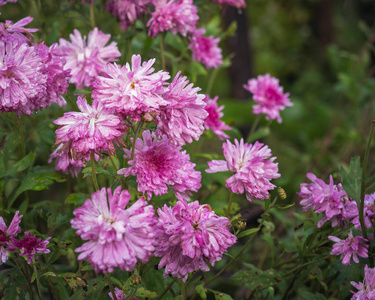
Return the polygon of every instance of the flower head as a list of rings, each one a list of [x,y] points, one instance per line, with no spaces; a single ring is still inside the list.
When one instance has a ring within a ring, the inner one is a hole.
[[[223,104],[222,106],[218,107],[217,103],[218,97],[214,97],[216,98],[210,99],[209,95],[206,95],[204,100],[206,103],[205,109],[208,113],[208,115],[204,123],[206,130],[210,129],[222,140],[229,138],[229,136],[222,131],[225,130],[231,130],[231,127],[227,125],[221,120],[220,119],[224,114],[221,112],[224,108]]]
[[[55,52],[57,55],[64,56],[66,60],[65,69],[71,69],[71,77],[70,82],[75,84],[78,89],[91,86],[91,84],[98,76],[103,74],[104,66],[109,62],[115,61],[121,54],[118,49],[115,41],[106,46],[111,37],[109,34],[105,34],[97,28],[95,28],[88,34],[87,45],[86,42],[86,36],[82,37],[81,33],[76,29],[74,30],[74,34],[70,34],[70,38],[71,42],[64,39],[60,38],[58,47],[56,47]]]
[[[162,109],[154,122],[158,125],[156,133],[158,137],[162,137],[165,133],[173,144],[182,146],[186,143],[191,143],[193,139],[198,140],[204,130],[204,122],[208,114],[205,108],[206,104],[203,100],[205,96],[202,94],[198,94],[201,88],[193,88],[193,84],[188,81],[185,76],[180,76],[180,72],[178,72],[172,83],[169,86],[169,90],[162,97],[168,102],[167,106]]]
[[[244,88],[253,94],[253,99],[257,103],[253,108],[253,114],[259,114],[263,113],[266,114],[266,120],[272,120],[276,119],[280,124],[282,120],[279,113],[280,110],[284,110],[288,106],[293,106],[289,99],[289,93],[284,94],[283,89],[279,84],[279,80],[267,74],[263,76],[261,75],[256,79],[250,79],[247,84],[244,85]]]
[[[32,22],[34,18],[30,17],[26,17],[13,24],[13,21],[7,20],[6,19],[5,23],[0,23],[0,40],[4,42],[8,42],[12,40],[15,40],[21,43],[31,43],[31,39],[33,36],[31,32],[35,32],[39,30],[35,28],[25,28],[24,26]]]
[[[353,293],[352,300],[370,300],[375,299],[375,268],[369,268],[366,264],[365,266],[365,273],[363,282],[355,283],[357,282],[352,281],[351,284],[360,291],[356,291],[358,292],[350,291]]]
[[[117,174],[123,174],[125,177],[131,175],[137,176],[138,190],[144,193],[147,192],[148,199],[151,199],[153,193],[156,195],[162,195],[168,193],[168,187],[174,191],[179,199],[189,199],[190,191],[198,191],[201,185],[201,173],[194,170],[195,164],[190,162],[190,158],[186,151],[181,151],[181,147],[177,147],[170,143],[165,135],[160,141],[152,137],[149,131],[143,131],[143,140],[138,138],[135,144],[134,158],[128,162],[130,167],[119,170]],[[126,158],[131,158],[131,150],[124,149]]]
[[[74,251],[78,252],[82,252],[78,257],[79,260],[88,259],[89,263],[94,267],[95,271],[104,273],[113,272],[114,268],[118,267],[123,270],[132,271],[135,267],[138,260],[145,263],[149,260],[154,249],[155,231],[154,227],[156,222],[155,213],[153,207],[146,202],[143,198],[138,199],[133,205],[126,209],[125,208],[129,201],[131,196],[127,190],[121,191],[121,187],[117,187],[112,194],[111,189],[107,189],[103,188],[99,191],[93,193],[91,199],[87,199],[84,204],[72,213],[76,216],[71,222],[72,228],[77,229],[77,235],[80,235],[83,240],[89,240]]]
[[[126,298],[125,292],[124,294],[123,291],[116,287],[114,291],[115,291],[115,295],[117,300],[125,300]],[[109,292],[108,295],[112,300],[114,300],[112,294],[112,292]]]
[[[22,215],[18,215],[20,211],[17,211],[14,216],[9,226],[10,227],[7,227],[4,221],[3,217],[0,217],[0,260],[3,264],[7,261],[8,257],[7,246],[8,248],[10,238],[17,235],[21,230],[19,224],[21,221]]]
[[[371,194],[365,195],[364,202],[364,224],[367,228],[371,228],[373,223],[375,219],[375,209],[374,207],[375,193]],[[362,230],[361,225],[359,220],[358,209],[356,205],[355,209],[356,209],[355,213],[356,217],[352,220],[351,221],[357,229]]]
[[[234,145],[228,140],[223,145],[223,152],[226,160],[215,160],[208,162],[209,168],[205,171],[209,173],[214,173],[222,171],[230,171],[235,174],[226,180],[226,187],[230,189],[233,193],[241,194],[246,192],[246,197],[251,202],[253,198],[264,199],[269,196],[269,190],[274,189],[275,185],[271,184],[269,180],[280,177],[278,170],[278,164],[274,163],[275,157],[271,157],[271,151],[268,147],[261,143],[255,141],[254,145],[245,143],[242,138],[240,142],[236,139]]]
[[[55,151],[51,154],[49,158],[48,163],[51,163],[53,158],[56,158],[55,169],[64,173],[68,173],[73,177],[77,177],[83,166],[83,164],[81,160],[76,161],[66,152],[61,152],[62,150],[63,144],[60,144]]]
[[[162,257],[159,265],[159,269],[165,266],[165,271],[164,276],[171,275],[181,278],[186,281],[188,274],[196,270],[209,271],[206,261],[213,265],[222,258],[223,253],[237,241],[236,237],[230,233],[229,228],[230,221],[226,218],[217,216],[208,204],[200,205],[198,201],[193,202],[188,204],[184,201],[178,201],[176,205],[172,208],[165,205],[162,209],[158,209],[159,219],[156,229],[156,247],[155,256]]]
[[[215,68],[219,67],[222,63],[222,57],[221,50],[218,46],[219,41],[220,43],[220,38],[215,38],[212,36],[206,37],[202,35],[207,31],[203,27],[193,32],[192,36],[188,38],[190,42],[189,49],[193,50],[192,51],[192,60],[200,62],[204,64],[207,68],[211,68],[211,67]]]
[[[155,6],[155,10],[152,14],[151,19],[147,22],[147,26],[149,26],[149,34],[154,38],[159,32],[170,31],[174,34],[180,33],[181,35],[186,36],[186,34],[190,32],[194,32],[199,19],[198,11],[192,0],[151,0]]]

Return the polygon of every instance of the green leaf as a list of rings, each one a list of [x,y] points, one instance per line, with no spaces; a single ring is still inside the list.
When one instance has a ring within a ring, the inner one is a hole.
[[[351,159],[349,169],[342,167],[340,167],[340,174],[343,188],[350,197],[357,201],[361,200],[360,199],[361,187],[361,183],[362,169],[360,166],[360,157],[358,156]]]
[[[147,298],[152,299],[157,297],[158,295],[157,293],[149,291],[142,287],[139,287],[136,292],[136,296],[142,298]]]
[[[230,295],[217,291],[209,289],[209,291],[213,293],[215,297],[215,300],[233,300],[233,299]]]
[[[5,172],[1,172],[0,174],[0,178],[12,175],[23,171],[32,165],[33,161],[34,161],[35,153],[31,152],[29,154],[24,157],[19,161],[13,165]]]
[[[287,209],[295,205],[295,203],[291,203],[293,204],[289,204],[284,206],[277,206],[277,209],[281,209],[282,210]]]
[[[314,293],[316,294],[306,291],[301,291],[297,293],[299,294],[298,295],[303,298],[300,299],[307,300],[327,300],[327,298],[323,295],[319,293]]]
[[[79,286],[83,288],[83,290],[87,291],[87,281],[82,277],[74,273],[65,273],[59,276],[63,278],[64,278],[70,287],[74,292],[76,292]]]
[[[195,289],[198,294],[199,294],[201,299],[205,300],[207,299],[206,290],[204,287],[204,283],[201,283],[203,284],[197,285]]]
[[[259,231],[260,228],[252,228],[247,230],[246,230],[237,235],[237,238],[240,238],[245,236],[250,235]]]
[[[72,193],[65,199],[65,203],[74,204],[76,206],[78,206],[84,203],[86,199],[88,199],[89,198],[87,194],[81,193]]]

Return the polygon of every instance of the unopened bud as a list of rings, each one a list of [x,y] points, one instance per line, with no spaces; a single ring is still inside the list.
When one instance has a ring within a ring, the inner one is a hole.
[[[157,112],[144,112],[142,116],[142,120],[144,120],[146,122],[150,123],[154,121],[154,120],[157,116]]]
[[[239,229],[242,230],[244,230],[246,227],[246,222],[242,221],[238,221],[235,226]]]
[[[284,189],[280,187],[278,187],[277,192],[280,198],[282,199],[286,199],[287,195]]]
[[[137,285],[141,283],[141,277],[137,275],[132,275],[131,280],[130,278],[130,283],[134,285]]]

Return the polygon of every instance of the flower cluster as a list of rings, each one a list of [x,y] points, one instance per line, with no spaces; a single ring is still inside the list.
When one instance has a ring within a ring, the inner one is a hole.
[[[178,201],[176,205],[172,208],[165,205],[160,209],[158,209],[159,219],[156,228],[156,237],[155,256],[162,257],[159,265],[159,269],[165,267],[165,278],[169,273],[173,276],[181,278],[186,281],[189,273],[200,270],[205,271],[209,270],[207,262],[213,265],[222,258],[223,253],[236,242],[236,238],[229,230],[229,225],[230,221],[226,218],[217,216],[211,209],[209,205],[200,205],[198,201],[193,202],[188,204],[184,201]]]
[[[365,274],[363,282],[357,283],[352,281],[351,284],[360,291],[356,291],[358,292],[350,291],[353,293],[352,300],[368,300],[375,299],[375,268],[369,268],[366,264],[365,267]]]

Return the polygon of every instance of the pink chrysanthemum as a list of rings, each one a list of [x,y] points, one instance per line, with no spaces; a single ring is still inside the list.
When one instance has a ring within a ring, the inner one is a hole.
[[[71,158],[69,154],[65,152],[60,152],[60,151],[64,144],[60,144],[56,150],[51,154],[49,158],[48,163],[51,163],[53,158],[56,158],[55,169],[64,173],[68,173],[73,177],[77,177],[80,172],[83,165],[82,161],[78,160],[79,161],[76,161],[72,158]]]
[[[123,291],[116,287],[114,290],[115,291],[115,295],[117,300],[125,300],[126,298],[125,292],[124,294]],[[112,295],[112,292],[109,292],[108,295],[112,300],[114,299]],[[138,300],[137,298],[133,298],[130,300]]]
[[[12,40],[14,40],[18,41],[22,43],[31,43],[31,39],[33,36],[31,32],[35,32],[39,30],[35,28],[24,28],[24,26],[32,22],[34,18],[30,17],[26,17],[22,19],[15,23],[9,20],[6,20],[5,23],[0,23],[0,40],[4,42],[8,42]]]
[[[267,120],[272,120],[277,119],[278,123],[281,123],[282,120],[279,113],[280,110],[284,110],[288,106],[293,106],[289,99],[289,93],[284,94],[283,89],[279,84],[279,80],[267,74],[263,76],[259,75],[256,79],[250,79],[247,84],[244,85],[244,88],[253,94],[253,100],[258,103],[253,107],[253,114],[265,114]]]
[[[355,263],[359,263],[359,259],[358,259],[357,255],[361,257],[368,258],[368,247],[367,240],[360,236],[353,237],[351,229],[346,240],[342,240],[334,236],[329,236],[328,238],[335,243],[332,250],[330,254],[333,255],[341,255],[340,258],[344,265],[350,265],[350,260],[352,256]]]
[[[93,83],[93,98],[103,103],[104,107],[109,108],[114,108],[117,112],[126,116],[130,115],[133,120],[139,120],[142,113],[150,111],[158,111],[159,107],[167,104],[162,95],[166,90],[165,86],[167,81],[170,77],[168,73],[161,71],[154,73],[152,66],[156,60],[154,58],[142,63],[140,55],[132,55],[132,67],[127,63],[123,68],[115,64],[107,64],[105,77],[100,77]]]
[[[112,0],[105,4],[105,8],[114,16],[120,21],[120,30],[126,30],[130,25],[134,24],[136,20],[142,16],[146,10],[148,4],[151,3],[151,0],[136,0],[138,1],[130,0]]]
[[[117,47],[117,42],[112,42],[106,46],[111,37],[111,34],[105,34],[97,28],[95,28],[88,34],[87,45],[86,44],[86,36],[82,37],[80,32],[76,29],[74,30],[74,34],[70,34],[70,42],[62,38],[60,38],[58,47],[56,47],[55,52],[57,55],[64,56],[66,60],[65,69],[71,69],[71,77],[70,82],[75,84],[78,89],[91,86],[91,84],[98,76],[103,74],[104,66],[109,62],[116,61],[116,57],[122,56]]]
[[[230,221],[226,218],[217,216],[208,204],[200,205],[198,201],[189,204],[184,201],[178,201],[176,205],[172,208],[165,205],[162,209],[158,208],[159,220],[156,229],[156,247],[155,256],[162,257],[159,265],[159,269],[165,266],[164,278],[169,274],[173,276],[181,278],[186,281],[189,273],[200,270],[205,271],[210,270],[206,262],[209,262],[213,267],[215,262],[221,260],[224,252],[236,242],[236,237],[230,233],[229,228]]]
[[[13,252],[19,250],[21,250],[20,256],[26,255],[28,259],[28,264],[30,264],[36,254],[44,253],[46,254],[50,252],[51,251],[45,247],[49,244],[50,237],[43,241],[42,240],[41,238],[37,238],[36,235],[32,236],[31,232],[25,232],[25,237],[19,241],[17,240],[13,237],[11,237],[12,243],[9,243],[9,247],[8,250]]]
[[[318,223],[318,227],[321,227],[326,221],[331,220],[332,227],[345,226],[346,221],[358,215],[358,212],[355,201],[348,197],[341,184],[334,185],[332,176],[330,176],[330,183],[328,184],[311,173],[307,173],[306,177],[312,181],[312,183],[302,183],[300,187],[301,191],[297,193],[302,199],[300,203],[304,211],[312,209],[317,213],[322,213],[322,216]]]
[[[168,105],[162,110],[154,122],[158,125],[156,133],[158,137],[162,137],[165,133],[173,144],[182,146],[186,143],[191,143],[193,139],[198,140],[204,130],[204,122],[208,114],[205,108],[206,104],[203,100],[205,96],[202,94],[198,94],[201,88],[193,88],[193,84],[188,81],[185,76],[180,76],[180,72],[178,72],[172,83],[169,86],[169,90],[164,94],[163,98],[168,101]]]
[[[107,189],[103,188],[99,191],[93,193],[91,199],[87,199],[84,204],[72,213],[76,216],[71,222],[73,228],[78,230],[76,233],[84,240],[89,240],[74,251],[78,252],[82,252],[78,257],[79,260],[88,259],[89,263],[94,267],[95,271],[104,273],[113,272],[114,268],[118,267],[123,270],[132,271],[135,267],[138,260],[145,263],[149,260],[154,249],[156,216],[153,207],[146,202],[143,198],[138,199],[133,205],[126,209],[125,208],[129,201],[131,196],[127,190],[121,191],[121,187],[117,187],[112,194],[111,189]]]
[[[240,142],[235,138],[235,146],[228,140],[222,146],[224,155],[227,160],[215,160],[208,162],[209,168],[205,171],[208,173],[214,173],[222,171],[230,171],[235,174],[226,180],[226,187],[230,189],[231,192],[239,194],[246,192],[247,199],[251,202],[253,198],[264,199],[269,197],[269,190],[275,189],[275,185],[271,184],[269,180],[280,177],[278,170],[278,164],[273,162],[277,157],[271,157],[271,151],[268,147],[261,143],[255,141],[254,145],[245,143],[242,138]]]
[[[220,38],[215,38],[212,36],[206,37],[202,35],[207,31],[203,27],[193,32],[192,36],[189,39],[190,43],[189,47],[192,51],[192,60],[200,62],[204,64],[207,68],[211,68],[211,67],[215,68],[219,67],[222,63],[222,59],[221,48],[218,47],[218,43],[220,42]]]
[[[0,260],[3,264],[7,261],[8,257],[7,246],[8,248],[10,238],[17,235],[21,230],[19,224],[21,221],[22,215],[18,215],[20,211],[17,211],[14,216],[9,226],[10,227],[7,227],[4,221],[3,217],[0,217]]]
[[[99,154],[103,151],[111,154],[115,151],[114,146],[114,142],[121,145],[123,141],[119,138],[125,130],[121,117],[112,113],[111,111],[104,109],[102,104],[95,99],[91,107],[85,100],[78,96],[77,105],[81,112],[71,112],[65,113],[63,117],[58,118],[54,123],[61,126],[56,131],[56,137],[55,146],[61,143],[64,145],[56,152],[69,154],[69,159],[71,158],[76,161],[81,160],[84,162],[89,160],[92,152]]]
[[[224,105],[218,107],[217,103],[218,97],[217,95],[214,99],[210,99],[209,95],[206,95],[204,100],[206,103],[205,109],[208,113],[208,115],[204,123],[206,130],[210,129],[222,140],[229,138],[229,136],[222,131],[225,130],[231,130],[231,127],[227,125],[221,120],[220,119],[224,115],[222,111],[224,109]]]
[[[134,158],[128,162],[130,167],[119,170],[117,174],[121,174],[126,177],[130,175],[137,176],[138,188],[140,192],[146,193],[149,201],[153,193],[156,195],[162,195],[168,193],[168,187],[172,189],[176,194],[177,198],[189,200],[190,191],[197,191],[201,186],[201,173],[194,169],[195,164],[190,161],[190,156],[184,151],[180,151],[182,147],[177,147],[170,143],[165,135],[160,141],[151,137],[150,131],[143,131],[143,140],[138,138],[135,145]],[[131,149],[124,149],[126,158],[131,159]]]
[[[180,33],[181,35],[186,36],[187,33],[194,32],[199,19],[198,11],[192,0],[152,0],[152,2],[155,6],[155,10],[152,14],[151,19],[147,22],[147,26],[149,26],[149,33],[154,39],[158,32],[170,31],[174,34]]]
[[[216,2],[220,4],[221,5],[225,4],[228,5],[233,6],[239,9],[241,8],[245,8],[246,6],[246,4],[244,0],[214,0],[214,2]]]
[[[375,210],[374,205],[375,197],[375,193],[372,194],[366,195],[365,194],[364,203],[364,225],[368,228],[369,228],[373,227],[373,223],[375,218]],[[361,225],[359,219],[357,205],[355,208],[355,213],[356,217],[352,220],[351,221],[357,229],[362,230]]]
[[[371,300],[375,299],[375,268],[369,268],[366,264],[365,267],[365,273],[363,282],[355,283],[357,282],[352,281],[351,283],[355,288],[360,290],[356,292],[352,291],[350,292],[353,293],[351,300]]]

